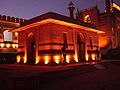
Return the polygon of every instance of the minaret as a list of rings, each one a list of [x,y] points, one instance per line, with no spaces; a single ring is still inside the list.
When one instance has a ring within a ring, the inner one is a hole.
[[[75,8],[73,3],[72,0],[69,4],[69,7],[68,7],[70,14],[70,18],[72,18],[73,20],[74,16],[74,10]]]
[[[106,6],[106,12],[110,12],[111,7],[110,3],[111,4],[110,0],[105,0]]]

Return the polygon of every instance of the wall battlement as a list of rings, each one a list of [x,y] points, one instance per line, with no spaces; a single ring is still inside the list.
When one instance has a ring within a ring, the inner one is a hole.
[[[13,17],[4,15],[0,15],[0,20],[6,21],[10,22],[21,23],[26,21],[26,19],[18,18]]]
[[[92,7],[81,10],[78,11],[80,12],[84,12],[89,10],[93,10],[98,9],[97,6]]]

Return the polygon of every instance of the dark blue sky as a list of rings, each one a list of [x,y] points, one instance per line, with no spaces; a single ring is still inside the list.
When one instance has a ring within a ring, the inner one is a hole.
[[[51,12],[50,11],[58,13],[64,15],[68,16],[69,15],[68,12],[69,14],[67,7],[68,9],[68,5],[70,1],[71,0],[0,0],[0,14],[2,15],[13,16],[21,18],[23,18],[27,19],[32,18],[36,16],[38,16],[47,12]],[[77,8],[82,9],[94,6],[96,5],[96,0],[72,0],[74,3],[76,8],[79,7]],[[105,0],[98,0],[99,6],[99,8],[103,11],[105,6],[104,1]],[[119,6],[120,4],[120,0],[114,0],[114,2],[116,2]]]

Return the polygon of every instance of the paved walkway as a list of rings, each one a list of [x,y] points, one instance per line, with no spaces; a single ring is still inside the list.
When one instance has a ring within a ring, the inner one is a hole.
[[[75,77],[80,75],[80,77],[82,77],[81,75],[89,76],[89,74],[93,73],[94,74],[90,75],[91,77],[91,81],[95,73],[96,74],[100,74],[102,77],[100,78],[101,80],[104,75],[105,74],[111,74],[113,73],[109,70],[114,70],[115,76],[116,78],[117,73],[120,72],[120,66],[119,68],[120,63],[118,64],[119,61],[115,61],[117,63],[110,63],[114,61],[111,60],[112,61],[103,61],[99,63],[91,62],[83,63],[69,64],[65,65],[49,66],[43,66],[33,65],[15,64],[1,64],[0,67],[0,90],[6,90],[6,86],[7,88],[7,90],[23,90],[21,89],[28,90],[33,90],[40,88],[40,90],[41,90],[41,85],[43,86],[42,90],[55,90],[59,88],[54,87],[57,86],[59,87],[59,84],[60,82],[64,89],[59,89],[60,90],[69,90],[70,88],[65,89],[65,86],[62,84],[67,84],[69,87],[69,83],[68,82],[75,82],[72,78],[72,77],[75,78]],[[87,81],[87,80],[85,80],[86,84],[86,85],[90,86],[89,85]],[[68,78],[70,80],[66,81],[66,79],[64,78]],[[47,87],[44,85],[48,85],[49,88],[45,88]],[[87,89],[90,90],[97,90],[97,89]],[[70,89],[73,90],[80,90],[78,89]],[[77,83],[72,84],[76,86]],[[107,69],[107,73],[102,73],[104,72],[102,71],[106,72]],[[78,88],[84,88],[82,86]],[[81,82],[81,78],[78,78],[80,80]],[[51,80],[53,81],[52,83],[50,82]],[[95,87],[90,87],[93,88],[97,88]],[[78,81],[78,83],[82,83],[80,82]],[[102,90],[103,89],[99,89],[98,90]],[[99,79],[98,77],[96,80]],[[104,76],[107,77],[107,75]],[[117,79],[113,80],[114,81]],[[60,81],[63,80],[62,82]],[[55,82],[57,81],[58,83]],[[107,82],[106,80],[105,82]],[[50,87],[49,85],[50,83]],[[116,68],[118,69],[115,69]],[[119,81],[119,78],[118,79]],[[40,82],[41,81],[43,82]],[[55,83],[55,86],[54,85]],[[14,88],[16,89],[13,89]],[[25,88],[27,89],[24,89]]]
[[[18,77],[22,77],[33,76],[41,73],[50,72],[56,71],[67,70],[74,69],[76,67],[87,65],[93,65],[97,63],[95,62],[85,62],[83,63],[69,64],[63,65],[49,66],[45,66],[33,65],[19,64],[0,64],[0,71],[1,73],[0,74],[4,74],[2,73],[6,74],[3,76],[9,76]],[[113,60],[105,61],[107,60],[104,60],[100,62],[108,62]],[[95,66],[96,67],[99,65]],[[98,68],[99,70],[99,67]]]

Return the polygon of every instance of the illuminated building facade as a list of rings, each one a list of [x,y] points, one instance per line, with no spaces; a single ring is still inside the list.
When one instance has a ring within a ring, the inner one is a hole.
[[[60,64],[64,62],[67,63],[96,60],[98,57],[97,51],[100,48],[102,54],[104,54],[109,50],[115,48],[120,47],[120,8],[117,4],[112,1],[114,0],[105,0],[106,5],[106,9],[105,12],[101,13],[100,12],[97,5],[94,7],[83,10],[77,10],[76,18],[74,18],[74,10],[75,8],[73,3],[71,1],[68,8],[70,13],[70,17],[64,16],[56,13],[50,12],[31,19],[24,22],[25,20],[8,16],[1,16],[0,14],[0,59],[3,60],[5,59],[8,62],[13,62],[15,58],[15,57],[17,53],[17,63],[38,64],[53,64],[51,63]],[[12,58],[13,61],[9,61],[9,58]],[[11,32],[8,31],[13,31]]]
[[[89,8],[84,10],[78,10],[77,14],[76,16],[77,20],[82,20],[82,21],[90,23],[96,25],[98,29],[99,28],[102,31],[106,32],[105,33],[100,35],[99,38],[99,45],[101,48],[102,55],[103,54],[107,53],[108,50],[120,47],[120,16],[119,18],[120,14],[120,6],[118,6],[115,2],[114,4],[113,0],[105,0],[106,8],[105,12],[101,13],[100,12],[97,5],[94,7]]]
[[[67,63],[79,62],[88,60],[95,60],[97,57],[96,48],[99,47],[99,43],[98,38],[100,34],[104,33],[104,32],[97,29],[95,25],[74,19],[73,10],[74,12],[74,5],[71,1],[68,8],[70,11],[70,17],[64,16],[56,13],[50,12],[47,13],[31,19],[21,24],[21,27],[16,29],[12,30],[13,34],[15,32],[19,32],[18,37],[18,50],[17,63],[39,64],[60,64],[64,62]]]
[[[15,33],[10,32],[10,30],[17,28],[20,26],[20,22],[22,22],[25,20],[17,18],[3,15],[0,15],[0,63],[14,63],[16,58],[17,51],[18,45],[18,32],[13,32]]]

